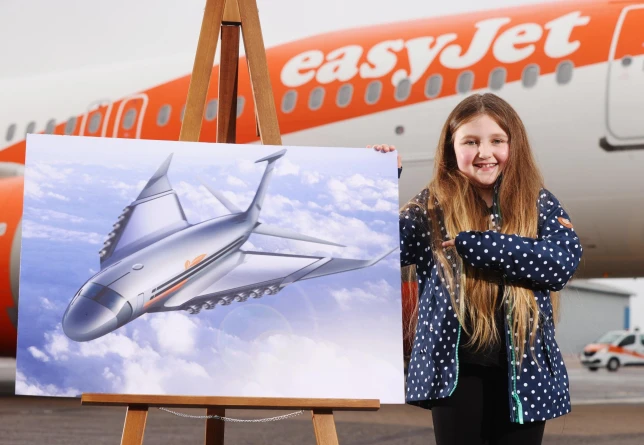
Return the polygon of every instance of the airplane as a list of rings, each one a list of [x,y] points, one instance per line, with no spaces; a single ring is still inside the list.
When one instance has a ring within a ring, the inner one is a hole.
[[[73,298],[63,315],[62,328],[68,339],[81,342],[97,339],[129,323],[144,314],[179,310],[197,315],[202,309],[211,310],[217,306],[278,293],[288,285],[304,280],[370,267],[396,250],[396,246],[376,259],[364,260],[249,251],[241,248],[252,233],[344,247],[339,244],[300,234],[294,231],[258,222],[263,203],[276,162],[288,151],[283,149],[255,162],[268,162],[254,198],[244,212],[221,193],[205,184],[208,189],[232,214],[189,225],[177,195],[167,176],[172,154],[163,163],[149,180],[136,199],[123,210],[99,253],[101,270],[84,283]],[[176,258],[190,258],[183,265]],[[163,227],[154,221],[163,220]]]
[[[564,204],[585,248],[577,278],[639,277],[644,269],[644,174],[644,124],[644,1],[591,0],[554,2],[371,25],[329,32],[278,45],[266,44],[269,69],[283,144],[360,147],[378,143],[394,144],[402,157],[404,170],[400,179],[400,204],[412,198],[431,178],[434,148],[443,122],[456,103],[469,94],[490,91],[511,102],[523,120],[547,186]],[[190,70],[167,57],[72,70],[6,82],[0,114],[0,162],[24,164],[26,133],[177,140],[190,78]],[[7,311],[16,309],[17,296],[11,292],[10,259],[18,254],[12,242],[19,230],[22,190],[0,180],[0,195],[11,209],[0,247],[0,328],[9,336],[0,336],[1,353],[15,355],[16,332]],[[237,143],[258,143],[250,85],[245,57],[239,59],[237,114]],[[213,67],[200,141],[216,142],[218,66]]]

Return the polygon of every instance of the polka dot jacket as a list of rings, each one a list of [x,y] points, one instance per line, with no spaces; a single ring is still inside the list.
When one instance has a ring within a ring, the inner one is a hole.
[[[547,420],[570,413],[569,380],[556,340],[550,291],[560,291],[572,276],[578,266],[582,253],[582,248],[568,216],[556,198],[548,190],[542,190],[538,202],[539,214],[538,237],[534,239],[492,231],[469,231],[459,233],[454,241],[456,249],[462,260],[477,268],[499,271],[507,282],[521,282],[533,290],[541,312],[534,350],[537,362],[532,358],[529,343],[525,347],[519,371],[513,364],[518,345],[513,344],[510,332],[511,314],[507,309],[505,325],[508,365],[508,399],[512,422],[520,423]],[[399,214],[401,245],[401,266],[416,264],[419,301],[418,323],[407,375],[406,402],[429,409],[429,401],[450,396],[458,384],[459,371],[458,350],[461,333],[461,328],[446,288],[439,278],[435,260],[431,252],[427,228],[427,189],[413,199],[418,205],[410,206]]]

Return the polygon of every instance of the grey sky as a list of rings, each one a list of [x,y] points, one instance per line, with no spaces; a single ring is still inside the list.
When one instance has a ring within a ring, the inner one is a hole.
[[[131,61],[149,57],[153,58],[180,53],[195,53],[205,0],[113,0],[107,1],[87,0],[1,0],[0,15],[3,19],[0,29],[0,80],[54,71],[63,71],[82,66]],[[269,46],[324,32],[348,27],[383,23],[413,18],[446,15],[484,9],[502,8],[537,3],[551,2],[555,0],[460,0],[445,2],[426,0],[398,0],[394,1],[374,0],[257,0],[265,43]]]

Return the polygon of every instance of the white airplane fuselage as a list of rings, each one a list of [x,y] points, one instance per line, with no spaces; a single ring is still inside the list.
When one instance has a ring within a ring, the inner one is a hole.
[[[108,265],[88,280],[79,290],[67,311],[70,315],[81,298],[93,298],[83,294],[98,286],[104,287],[115,293],[104,307],[94,301],[88,302],[75,311],[87,313],[73,316],[75,325],[71,327],[67,313],[62,325],[69,337],[79,341],[91,340],[119,328],[154,308],[162,310],[172,310],[202,291],[214,281],[230,272],[238,262],[241,255],[238,250],[248,238],[255,222],[242,215],[227,215],[188,227]],[[167,252],[172,252],[173,261],[168,261]],[[171,298],[179,303],[167,304]]]

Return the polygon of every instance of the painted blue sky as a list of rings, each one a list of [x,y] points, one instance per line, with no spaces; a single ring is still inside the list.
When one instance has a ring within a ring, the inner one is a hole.
[[[77,343],[63,335],[61,317],[74,294],[99,268],[98,252],[122,209],[136,198],[142,187],[170,153],[174,153],[168,176],[179,196],[190,224],[229,213],[201,184],[199,177],[243,209],[251,202],[266,164],[254,161],[282,148],[288,149],[271,180],[260,221],[342,244],[345,248],[253,235],[243,249],[261,251],[367,259],[398,247],[398,198],[396,156],[358,148],[281,147],[28,135],[20,290],[16,391],[20,394],[76,396],[84,392],[97,392],[302,397],[363,397],[380,399],[382,403],[402,403],[404,396],[400,288],[399,250],[370,268],[295,283],[276,295],[193,314],[178,312],[144,315],[112,333],[91,342]]]

